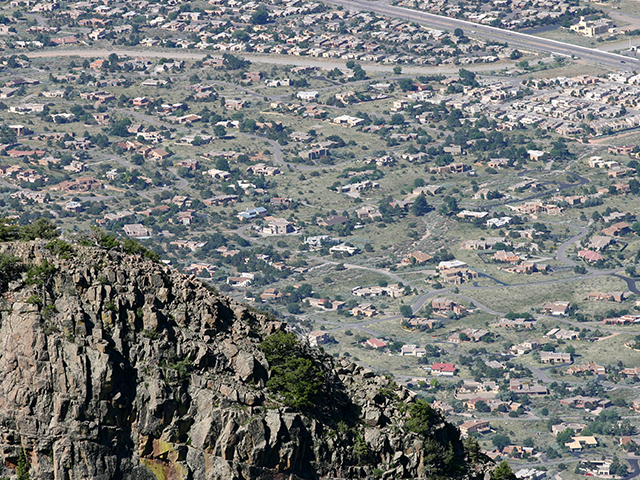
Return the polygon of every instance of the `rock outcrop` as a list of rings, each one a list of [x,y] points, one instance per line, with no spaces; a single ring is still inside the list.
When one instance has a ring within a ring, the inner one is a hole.
[[[155,479],[414,478],[430,477],[436,462],[424,449],[424,438],[405,426],[413,394],[390,381],[348,361],[332,359],[317,353],[328,387],[322,406],[302,412],[283,405],[281,397],[266,386],[272,370],[259,346],[266,337],[284,330],[284,323],[224,297],[197,280],[156,263],[118,252],[79,246],[56,257],[40,242],[20,243],[0,244],[0,255],[20,257],[25,271],[15,272],[0,298],[0,454],[6,466],[5,474],[13,474],[20,451],[25,450],[33,479]],[[456,476],[483,478],[490,465],[472,461],[463,452],[466,464]],[[435,436],[451,435],[454,450],[462,445],[451,425],[441,420],[434,428]]]

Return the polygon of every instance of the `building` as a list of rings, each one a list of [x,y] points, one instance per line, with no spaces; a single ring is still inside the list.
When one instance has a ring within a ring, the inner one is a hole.
[[[230,99],[226,99],[225,104],[225,108],[228,110],[241,110],[245,105],[245,101],[243,100]]]
[[[606,293],[596,292],[590,292],[586,298],[586,300],[591,301],[611,301],[619,303],[623,302],[626,296],[624,292],[610,292]]]
[[[64,208],[65,211],[67,211],[75,213],[81,212],[83,209],[83,207],[81,203],[76,201],[70,201],[68,202],[67,202]]]
[[[543,363],[571,363],[571,354],[567,353],[545,352],[544,351],[540,353],[540,361]]]
[[[631,232],[631,226],[626,222],[619,222],[601,230],[604,235],[610,237],[623,236]]]
[[[374,207],[369,205],[364,206],[359,208],[354,211],[359,219],[367,219],[374,220],[382,218],[382,214],[378,211],[378,209]]]
[[[577,24],[570,26],[570,30],[584,36],[589,37],[594,37],[609,32],[609,30],[613,25],[612,21],[607,19],[600,19],[595,21],[591,21],[585,20],[585,17],[581,17],[579,22]]]
[[[445,298],[437,298],[432,300],[432,308],[435,314],[440,315],[445,315],[446,317],[447,312],[451,311],[457,315],[463,315],[467,313],[467,309],[462,305],[460,305],[453,301]]]
[[[577,373],[581,373],[590,372],[596,375],[606,375],[606,370],[604,366],[599,365],[594,362],[589,362],[591,363],[580,365],[576,365],[572,366],[567,369],[567,373],[573,375]]]
[[[480,341],[489,334],[489,331],[480,329],[468,328],[460,331],[461,332],[456,332],[449,336],[447,341],[452,343],[459,344],[465,342],[478,342]]]
[[[518,356],[526,354],[530,352],[539,348],[539,344],[536,342],[524,342],[513,346],[509,349],[509,353],[514,354],[512,355]]]
[[[568,429],[574,430],[574,432],[579,433],[583,431],[587,426],[586,424],[577,423],[573,422],[568,423],[564,422],[551,426],[551,431],[552,435],[556,436],[560,433]]]
[[[611,318],[606,318],[601,321],[605,324],[620,325],[634,324],[640,322],[640,316],[628,315],[623,315],[623,316]]]
[[[467,436],[471,433],[479,433],[481,434],[486,433],[490,433],[491,431],[490,423],[488,421],[474,420],[463,422],[459,427],[462,436]]]
[[[609,237],[603,236],[592,236],[589,243],[587,247],[596,251],[602,251],[606,249],[612,242],[613,244],[614,239]]]
[[[407,344],[402,346],[399,355],[402,356],[411,356],[422,357],[426,356],[426,349],[423,347],[419,347],[414,344]]]
[[[258,164],[251,166],[247,168],[247,172],[254,175],[274,176],[282,173],[280,169],[276,167],[270,166],[263,163],[258,163]]]
[[[514,264],[520,262],[520,257],[512,252],[507,252],[503,250],[499,250],[493,255],[493,259],[496,261],[510,263]]]
[[[315,100],[318,96],[318,91],[301,91],[296,94],[296,97],[302,100],[307,101]]]
[[[618,154],[625,155],[629,155],[633,152],[637,145],[633,144],[629,144],[631,145],[617,146],[609,146],[608,149],[608,153],[617,155]]]
[[[532,329],[536,326],[537,322],[535,319],[529,319],[519,318],[513,319],[501,318],[498,322],[498,327],[509,328],[519,328]]]
[[[543,313],[548,315],[559,316],[566,316],[570,309],[570,302],[559,301],[556,302],[545,304],[542,308]]]
[[[370,338],[372,339],[368,339],[365,343],[367,347],[368,346],[375,349],[385,348],[387,344],[386,343],[385,341],[378,339],[374,338]]]
[[[468,165],[461,163],[454,163],[444,166],[431,167],[430,172],[440,174],[451,173],[462,173],[467,171],[471,169]]]
[[[425,328],[430,329],[434,329],[440,325],[440,320],[434,319],[413,318],[408,320],[407,324],[410,329],[414,329],[416,328],[423,329]]]
[[[336,225],[340,225],[345,223],[349,221],[349,218],[346,216],[330,215],[324,220],[318,220],[318,225],[321,226],[330,227]]]
[[[392,298],[398,298],[404,295],[404,289],[397,284],[393,284],[385,287],[378,286],[364,287],[354,287],[351,292],[353,295],[362,297],[383,296],[388,296]]]
[[[164,149],[162,148],[157,148],[155,149],[151,149],[148,154],[149,157],[158,160],[162,160],[170,156],[171,154]]]
[[[409,254],[400,262],[404,265],[417,264],[421,264],[426,263],[433,258],[431,255],[424,253],[420,251],[416,251]]]
[[[470,270],[467,268],[451,268],[453,269],[440,270],[439,275],[440,279],[445,283],[460,284],[478,277],[478,273]]]
[[[347,115],[344,115],[333,118],[332,122],[335,124],[341,125],[349,127],[354,127],[364,122],[364,119]]]
[[[509,390],[514,393],[520,395],[548,395],[548,390],[545,386],[534,383],[522,382],[518,379],[511,379],[510,381]]]
[[[313,331],[308,334],[304,337],[308,340],[310,347],[317,347],[328,342],[329,340],[329,336],[327,332],[319,331]]]
[[[557,328],[554,328],[545,335],[549,338],[554,337],[557,339],[565,340],[575,340],[579,338],[578,333],[576,331]]]
[[[150,237],[150,232],[144,225],[140,224],[128,224],[123,226],[123,230],[125,233],[127,235],[134,238],[146,238]]]
[[[357,247],[350,246],[343,243],[343,244],[333,246],[329,250],[330,253],[337,253],[346,254],[350,256],[354,254],[358,251]]]
[[[246,211],[238,213],[237,216],[239,220],[247,220],[252,219],[258,217],[262,217],[266,215],[267,211],[264,207],[255,207],[257,208],[247,209]]]
[[[574,451],[581,451],[583,448],[583,446],[590,447],[594,447],[598,446],[598,442],[594,436],[574,436],[570,442],[565,443],[565,445],[569,450]]]
[[[378,313],[374,305],[368,304],[363,304],[353,308],[349,311],[350,315],[355,316],[373,317]]]
[[[266,235],[282,235],[294,232],[294,228],[292,224],[283,218],[274,218],[269,220],[267,226],[263,227],[262,233]]]
[[[433,363],[431,369],[432,374],[440,376],[453,376],[457,370],[456,366],[454,364],[446,363]]]
[[[252,281],[252,279],[248,277],[242,276],[238,277],[228,277],[227,280],[227,284],[232,286],[235,287],[247,287],[251,285]]]

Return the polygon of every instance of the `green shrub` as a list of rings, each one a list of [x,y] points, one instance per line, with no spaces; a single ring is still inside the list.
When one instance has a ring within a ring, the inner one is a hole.
[[[148,249],[135,240],[127,238],[123,241],[122,246],[124,252],[128,254],[134,254],[141,255],[146,258],[150,259],[157,262],[161,260],[158,254]]]
[[[18,227],[15,225],[9,225],[12,220],[2,217],[4,218],[0,218],[0,241],[3,242],[13,240],[17,237],[17,233]]]
[[[266,357],[271,369],[271,377],[267,383],[269,389],[280,394],[285,404],[293,408],[302,409],[309,409],[315,406],[315,402],[321,393],[323,385],[322,371],[317,361],[292,333],[279,332],[268,337],[260,344],[260,348]]]
[[[74,251],[72,245],[65,241],[60,239],[54,239],[48,243],[46,247],[52,254],[56,255],[60,258],[65,259],[69,259],[73,257]]]
[[[30,466],[25,452],[23,448],[20,451],[16,468],[17,480],[30,480],[30,476],[29,471]]]
[[[21,259],[15,256],[4,254],[0,254],[0,294],[5,292],[8,287],[10,282],[17,280],[25,269],[25,265],[22,263]],[[1,221],[0,226],[1,228]]]
[[[449,477],[463,473],[466,465],[465,458],[466,454],[464,446],[460,438],[460,433],[455,426],[445,421],[441,413],[435,410],[425,400],[418,400],[409,407],[409,417],[405,423],[405,428],[416,433],[422,438],[425,463],[431,466],[431,471],[435,477],[442,475]]]
[[[51,240],[58,237],[59,233],[56,225],[48,219],[42,218],[30,224],[24,226],[19,229],[19,235],[21,239],[26,241],[38,239]]]

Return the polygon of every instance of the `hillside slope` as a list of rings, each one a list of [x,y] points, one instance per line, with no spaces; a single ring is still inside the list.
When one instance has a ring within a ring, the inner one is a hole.
[[[264,479],[287,478],[488,478],[493,465],[477,451],[477,444],[462,444],[457,430],[424,402],[417,402],[409,391],[346,360],[336,360],[296,342],[292,335],[284,333],[284,324],[222,296],[191,277],[139,256],[99,248],[72,246],[58,240],[52,242],[0,243],[0,454],[8,468],[4,474],[12,474],[22,450],[26,453],[32,479]]]

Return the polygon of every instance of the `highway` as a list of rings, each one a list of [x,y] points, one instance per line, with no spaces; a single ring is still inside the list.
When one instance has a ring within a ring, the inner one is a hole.
[[[640,67],[640,60],[614,53],[542,38],[531,35],[452,18],[367,0],[324,0],[328,3],[341,6],[352,11],[366,11],[390,17],[398,18],[439,29],[451,31],[456,28],[464,29],[466,35],[476,36],[502,42],[507,42],[509,45],[532,51],[539,51],[566,57],[574,56],[579,62],[595,65],[601,65],[609,68],[634,70]]]

